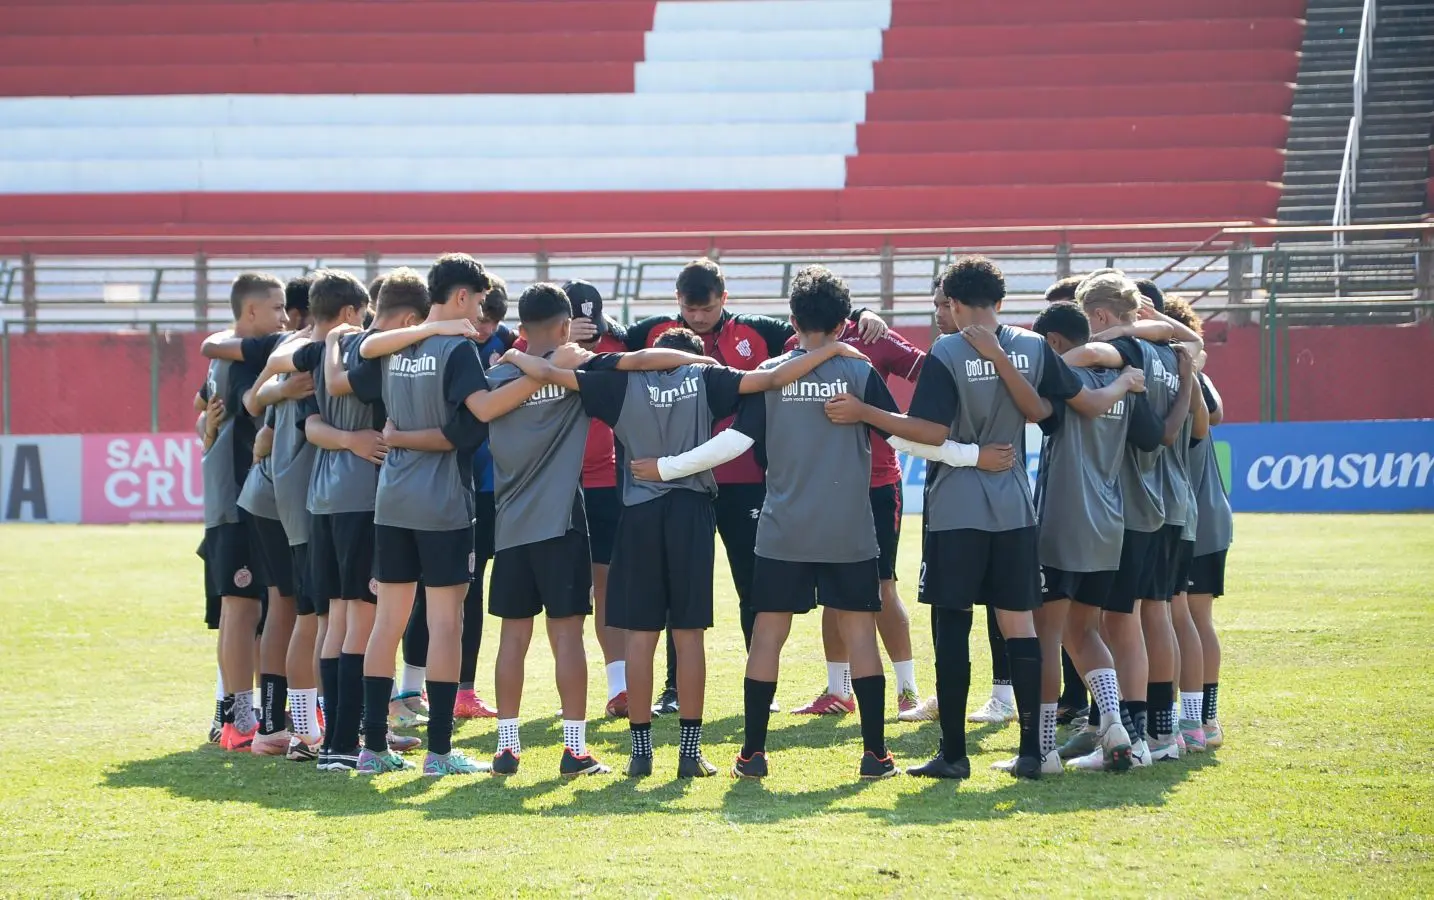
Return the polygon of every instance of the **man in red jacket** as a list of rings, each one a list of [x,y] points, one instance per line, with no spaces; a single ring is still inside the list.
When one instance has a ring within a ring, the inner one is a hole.
[[[688,263],[675,281],[679,314],[655,316],[637,322],[626,330],[626,348],[632,350],[652,347],[664,332],[675,327],[688,328],[701,337],[706,353],[723,365],[750,372],[763,362],[786,352],[786,343],[796,335],[789,321],[770,316],[732,313],[726,309],[727,293],[724,278],[716,262],[705,258]],[[764,475],[751,451],[713,470],[719,489],[715,504],[716,519],[738,595],[743,638],[749,645],[755,616],[751,600],[757,522],[765,496]],[[850,315],[863,341],[878,342],[888,331],[886,323],[877,315],[861,308]],[[669,635],[666,684],[653,713],[668,714],[678,710],[675,676],[675,656]],[[731,418],[716,422],[714,434],[726,429]],[[573,340],[582,340],[575,326]]]

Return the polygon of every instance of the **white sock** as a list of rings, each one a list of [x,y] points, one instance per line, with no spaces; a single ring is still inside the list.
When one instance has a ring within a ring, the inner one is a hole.
[[[826,663],[828,674],[827,693],[846,699],[850,696],[850,662],[830,662]]]
[[[608,701],[612,699],[627,689],[625,661],[621,660],[607,664],[605,668],[608,686]]]
[[[991,695],[993,699],[999,700],[1009,706],[1015,706],[1015,701],[1013,687],[1010,683],[993,683]]]
[[[892,661],[898,695],[908,690],[919,697],[920,692],[916,681],[914,660]]]
[[[1199,723],[1203,721],[1203,690],[1194,692],[1181,692],[1180,696],[1181,718]]]
[[[217,670],[216,679],[216,686],[215,693],[216,701],[221,701],[225,699],[226,694],[223,679],[222,670]]]
[[[1046,704],[1042,703],[1039,710],[1039,727],[1040,751],[1043,756],[1056,749],[1057,716],[1057,703]]]
[[[398,684],[397,693],[406,694],[421,694],[423,690],[426,676],[426,667],[417,667],[404,664],[400,682]]]
[[[1119,709],[1120,693],[1116,670],[1111,668],[1091,670],[1086,676],[1086,680],[1100,714],[1102,726],[1107,724],[1121,721]]]
[[[293,689],[289,691],[289,702],[291,715],[294,725],[295,734],[304,740],[311,743],[319,737],[319,731],[315,711],[317,700],[317,688]]]
[[[498,723],[499,737],[497,749],[499,753],[505,750],[511,750],[516,754],[521,754],[521,746],[519,738],[518,725],[519,720],[515,718],[509,719],[500,719]]]
[[[563,720],[564,743],[567,748],[571,750],[574,756],[581,757],[587,755],[586,742],[586,720]]]

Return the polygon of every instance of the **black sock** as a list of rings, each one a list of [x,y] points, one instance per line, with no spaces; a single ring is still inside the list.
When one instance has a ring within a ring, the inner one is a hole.
[[[770,715],[770,706],[774,698],[777,684],[773,682],[758,681],[750,678],[744,678],[745,741],[740,754],[745,758],[750,758],[754,752],[764,752]]]
[[[1063,690],[1058,704],[1073,711],[1089,705],[1085,683],[1082,679],[1067,651],[1063,648],[1061,653],[1062,663]]]
[[[415,600],[411,610],[411,614],[402,639],[402,656],[404,664],[415,667],[426,667],[429,644],[429,634],[426,615],[426,593],[421,582],[416,589]]]
[[[334,734],[333,749],[337,752],[353,752],[358,749],[360,728],[364,714],[365,688],[363,670],[363,654],[341,653],[338,659],[338,696],[331,704],[334,710],[333,723]],[[386,695],[381,709],[386,721],[388,697]]]
[[[992,684],[1008,685],[1012,684],[1005,639],[1000,630],[993,607],[987,606],[986,611],[988,638],[992,661]]]
[[[653,754],[651,738],[651,722],[645,723],[630,723],[631,753],[632,757],[644,757],[651,758]]]
[[[884,675],[872,675],[852,679],[852,689],[857,701],[864,751],[872,753],[879,759],[885,757],[887,753],[884,737],[884,708],[886,681]]]
[[[1172,708],[1174,700],[1174,687],[1172,682],[1149,682],[1147,686],[1147,698],[1151,727],[1150,734],[1157,738],[1172,736],[1173,732],[1173,721]]]
[[[955,762],[967,756],[965,733],[966,706],[970,687],[970,663],[969,640],[973,619],[971,610],[957,611],[932,607],[932,614],[937,632],[937,642],[935,647],[936,683],[942,739],[942,752],[947,762]]]
[[[1126,726],[1132,742],[1144,740],[1147,732],[1147,725],[1148,701],[1130,700],[1132,701],[1124,701],[1129,712],[1130,724]]]
[[[329,751],[333,749],[333,737],[335,732],[337,699],[339,694],[339,659],[335,658],[321,658],[319,662],[320,686],[323,696],[323,703],[325,722],[322,750]]]
[[[683,718],[679,720],[680,730],[680,741],[679,756],[688,758],[697,759],[701,757],[701,747],[702,719],[689,719]]]
[[[1218,682],[1214,683],[1207,683],[1203,685],[1203,705],[1202,716],[1203,722],[1208,722],[1218,717]]]
[[[454,710],[458,686],[457,682],[440,682],[430,680],[426,682],[429,701],[429,722],[427,728],[429,753],[445,754],[450,753],[454,720]]]
[[[666,633],[666,672],[664,686],[664,691],[676,692],[677,686],[677,664],[675,644],[671,631],[669,628]]]
[[[362,676],[363,715],[362,713],[364,746],[372,752],[381,753],[387,750],[387,736],[388,730],[387,713],[393,685],[392,677],[372,676]],[[343,746],[336,743],[336,749],[343,750]]]
[[[284,675],[260,674],[261,705],[260,735],[272,735],[286,728],[287,680]]]
[[[1130,736],[1132,742],[1138,739],[1136,735],[1131,705],[1131,701],[1121,700],[1119,703],[1120,722]],[[1092,710],[1093,714],[1097,711],[1095,704],[1092,704]]]
[[[235,698],[232,693],[225,695],[222,701],[220,701],[221,715],[221,725],[226,724],[235,724],[234,712]]]
[[[480,557],[471,583],[463,605],[463,616],[460,643],[460,684],[471,687],[475,680],[477,662],[481,646],[484,614],[483,605],[483,579],[487,561]]]
[[[1038,637],[1006,639],[1006,648],[1017,709],[1020,731],[1019,756],[1040,756],[1040,726],[1041,650]]]

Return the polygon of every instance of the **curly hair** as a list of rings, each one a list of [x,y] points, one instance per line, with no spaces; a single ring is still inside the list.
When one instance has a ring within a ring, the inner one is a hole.
[[[789,303],[792,316],[798,330],[804,333],[831,333],[842,327],[851,311],[850,291],[844,280],[822,265],[810,265],[798,271],[792,282]]]
[[[941,277],[941,291],[948,298],[967,307],[994,307],[1005,298],[1005,280],[1000,268],[992,261],[982,256],[965,256],[947,266]]]

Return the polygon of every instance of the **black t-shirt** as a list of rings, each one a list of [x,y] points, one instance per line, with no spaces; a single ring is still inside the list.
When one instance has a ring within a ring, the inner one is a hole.
[[[241,341],[242,360],[231,363],[228,393],[224,398],[225,414],[232,418],[232,432],[233,466],[237,485],[243,486],[253,462],[254,445],[260,423],[259,419],[249,415],[243,403],[243,396],[254,385],[273,351],[288,335],[282,332],[260,337],[246,338]]]

